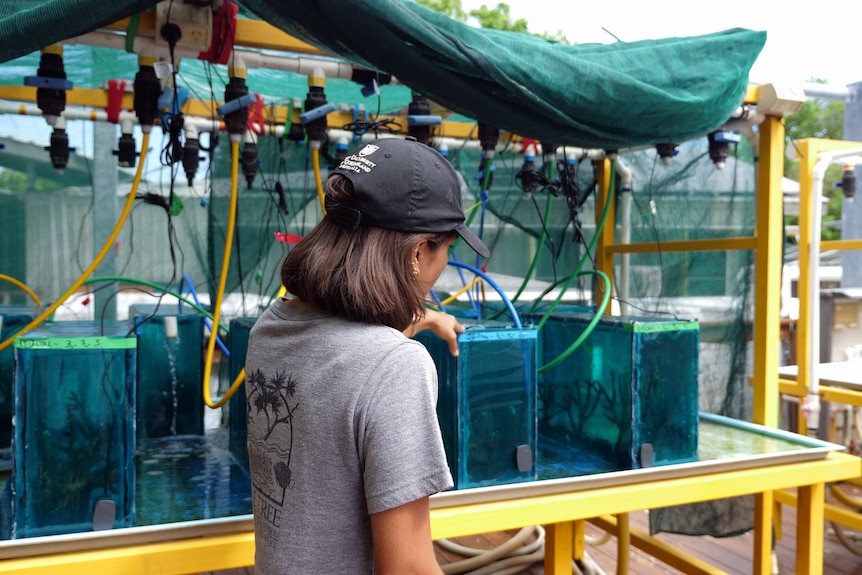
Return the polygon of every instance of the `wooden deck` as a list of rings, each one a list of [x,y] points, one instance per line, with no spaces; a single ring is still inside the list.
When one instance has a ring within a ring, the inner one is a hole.
[[[658,538],[730,575],[751,575],[752,569],[753,534],[749,533],[737,537],[719,538],[658,534]],[[823,575],[862,575],[862,556],[854,554],[841,543],[827,523],[824,545]],[[782,538],[775,544],[779,575],[791,575],[795,573],[796,533],[796,511],[794,507],[784,506],[782,516]],[[675,575],[681,572],[632,547],[629,557],[628,575]],[[599,569],[607,575],[615,575],[617,568],[617,543],[614,537],[602,544],[588,546],[587,552]],[[459,538],[455,541],[465,546],[480,549],[492,549],[507,541],[516,531],[508,531]],[[648,533],[648,513],[644,511],[630,514],[630,529]],[[254,566],[246,568],[204,573],[200,575],[255,575]],[[438,548],[437,556],[441,564],[449,563],[463,558]],[[540,562],[522,571],[527,575],[543,575],[544,571]],[[604,532],[589,524],[586,531],[589,536],[599,536]]]

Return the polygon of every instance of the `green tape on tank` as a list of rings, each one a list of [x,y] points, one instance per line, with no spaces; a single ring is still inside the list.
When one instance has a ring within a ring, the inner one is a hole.
[[[632,323],[622,326],[626,329],[634,333],[656,333],[689,330],[699,330],[699,324],[695,321],[680,321],[678,322],[648,323]]]
[[[20,349],[51,349],[55,350],[70,349],[135,349],[138,341],[134,338],[87,337],[61,338],[23,338],[19,337],[14,340],[14,347]]]

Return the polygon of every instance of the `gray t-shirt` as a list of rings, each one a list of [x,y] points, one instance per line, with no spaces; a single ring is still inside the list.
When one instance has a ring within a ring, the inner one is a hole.
[[[256,542],[256,572],[260,575],[369,574],[373,569],[373,550],[369,514],[387,510],[452,487],[436,414],[437,378],[433,361],[424,346],[391,328],[354,322],[315,310],[294,308],[279,299],[257,320],[250,334],[246,365],[247,424]]]

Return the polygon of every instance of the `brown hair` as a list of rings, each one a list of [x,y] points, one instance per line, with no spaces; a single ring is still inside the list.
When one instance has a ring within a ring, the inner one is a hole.
[[[405,330],[422,311],[421,303],[426,294],[422,286],[412,277],[414,248],[423,240],[427,240],[432,250],[444,249],[455,232],[435,233],[409,233],[373,227],[360,226],[355,229],[339,224],[331,214],[324,217],[287,256],[281,270],[282,283],[289,293],[321,309],[361,322],[389,326],[399,330]],[[353,186],[347,178],[336,174],[328,178],[325,200],[327,211],[335,209],[341,204],[353,204]]]

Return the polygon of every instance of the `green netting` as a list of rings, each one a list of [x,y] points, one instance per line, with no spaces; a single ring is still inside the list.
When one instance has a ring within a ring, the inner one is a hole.
[[[115,0],[108,2],[97,0],[8,0],[0,3],[0,62],[10,60],[55,43],[92,31],[155,6],[158,0]]]
[[[748,71],[765,43],[765,33],[738,29],[704,36],[604,45],[595,44],[566,46],[523,34],[470,27],[413,2],[398,0],[375,0],[358,3],[330,0],[316,2],[244,0],[243,5],[287,32],[349,60],[381,69],[453,110],[522,135],[551,142],[610,149],[653,143],[684,140],[703,135],[723,123],[740,103],[748,81]]]

